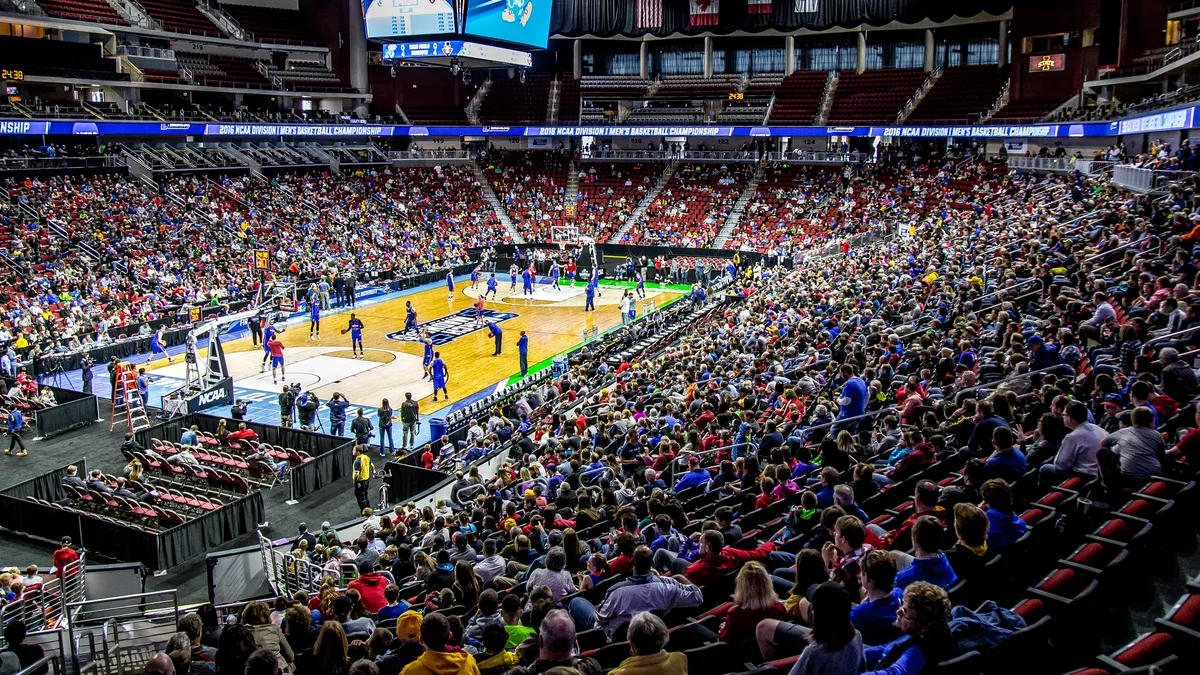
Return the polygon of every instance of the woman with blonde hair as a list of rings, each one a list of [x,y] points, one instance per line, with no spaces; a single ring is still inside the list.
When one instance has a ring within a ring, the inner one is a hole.
[[[271,609],[265,602],[257,601],[248,604],[242,611],[239,622],[249,627],[257,648],[269,650],[276,655],[281,668],[289,670],[294,660],[294,653],[279,626],[272,623],[270,617]]]
[[[417,581],[426,581],[433,572],[435,568],[435,563],[433,558],[424,551],[418,551],[414,556],[413,561],[416,568],[414,575]]]
[[[301,654],[296,663],[296,675],[347,675],[351,665],[348,654],[348,644],[344,630],[340,622],[331,620],[324,623],[312,648]]]
[[[755,560],[744,564],[737,577],[733,599],[734,605],[729,611],[719,633],[720,640],[735,646],[745,645],[757,652],[756,631],[757,624],[766,619],[784,620],[788,617],[784,605],[780,602],[766,568]]]

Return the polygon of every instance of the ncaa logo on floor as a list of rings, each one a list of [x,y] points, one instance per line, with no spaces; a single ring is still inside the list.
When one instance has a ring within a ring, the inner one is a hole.
[[[419,324],[415,330],[389,332],[386,337],[392,340],[410,342],[420,342],[420,333],[427,328],[434,345],[440,346],[450,343],[456,339],[487,328],[475,324],[476,309],[464,309],[456,313]],[[498,324],[519,316],[519,314],[485,309],[483,313],[484,319]]]

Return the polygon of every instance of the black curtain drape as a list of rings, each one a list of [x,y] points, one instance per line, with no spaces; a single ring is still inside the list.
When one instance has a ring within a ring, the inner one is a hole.
[[[169,569],[252,531],[264,518],[264,504],[261,492],[227,503],[221,508],[190,520],[172,529],[157,533],[86,512],[32,501],[15,495],[12,488],[0,494],[0,526],[57,542],[62,536],[71,536],[76,545],[106,557],[125,562],[140,562],[153,570]],[[49,476],[42,476],[17,486],[32,492],[46,490]]]
[[[49,388],[55,396],[56,406],[37,410],[34,415],[35,432],[38,437],[47,438],[83,426],[94,423],[99,417],[96,397],[91,394],[85,394],[74,390],[48,385],[39,385],[42,389]],[[0,379],[6,390],[11,388],[16,380],[5,377]]]
[[[774,29],[790,31],[800,29],[822,30],[836,27],[851,28],[863,25],[878,26],[893,22],[913,23],[926,19],[941,22],[955,16],[969,17],[984,12],[1002,14],[1013,7],[1013,0],[818,0],[815,13],[797,13],[797,0],[773,0],[770,13],[749,14],[747,0],[719,0],[719,21],[716,25],[692,27],[690,23],[690,3],[686,0],[661,0],[662,26],[644,27],[638,25],[638,5],[649,0],[554,0],[550,33],[564,37],[593,36],[600,37],[653,35],[663,37],[674,34],[695,35],[704,33],[725,34],[737,31],[758,32]]]
[[[2,490],[0,494],[18,500],[23,500],[30,496],[40,499],[53,502],[65,498],[66,495],[60,484],[65,476],[68,465],[64,465],[40,475]],[[12,529],[12,524],[21,522],[12,519],[8,512],[0,512],[0,526]],[[87,471],[86,458],[82,458],[77,462],[73,464],[77,468],[79,477],[86,477]]]
[[[311,461],[291,469],[289,473],[291,498],[297,500],[344,477],[351,475],[353,463],[352,452],[354,443],[350,442],[316,457]]]
[[[399,462],[389,461],[384,468],[384,479],[388,485],[388,501],[394,503],[400,503],[408,500],[444,482],[449,478],[454,478],[443,472],[430,470]]]
[[[289,479],[292,499],[299,499],[350,474],[352,470],[352,459],[353,439],[248,421],[246,425],[258,434],[259,441],[309,453],[313,459],[290,470]],[[215,433],[219,423],[224,418],[204,413],[195,413],[190,415],[174,418],[138,432],[137,441],[144,447],[148,447],[152,439],[178,442],[183,430],[194,425],[204,432]],[[227,430],[232,431],[236,430],[238,423],[227,419]]]

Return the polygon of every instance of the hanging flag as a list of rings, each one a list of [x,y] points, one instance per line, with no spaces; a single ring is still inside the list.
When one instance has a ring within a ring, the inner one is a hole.
[[[748,0],[748,14],[761,14],[770,13],[772,9],[772,0]]]
[[[795,0],[795,13],[817,13],[819,10],[819,0]]]
[[[694,27],[697,26],[709,26],[716,25],[719,21],[719,0],[690,0],[690,25]]]
[[[663,23],[662,12],[662,6],[663,0],[637,0],[636,11],[637,25],[639,29],[661,28]]]

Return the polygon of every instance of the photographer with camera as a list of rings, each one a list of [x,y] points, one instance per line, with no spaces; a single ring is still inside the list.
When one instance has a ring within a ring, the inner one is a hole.
[[[94,363],[88,355],[83,354],[80,370],[81,370],[82,393],[91,395],[93,378],[92,367]]]
[[[297,392],[299,389],[299,383],[291,385],[284,385],[278,399],[278,403],[280,410],[281,426],[285,428],[293,428],[293,419],[297,397]]]
[[[311,431],[316,430],[317,421],[317,411],[320,405],[318,397],[313,392],[304,392],[297,398],[296,403],[297,411],[302,430]]]
[[[346,411],[349,405],[348,400],[338,392],[335,392],[327,405],[331,425],[330,430],[331,435],[341,436],[344,434],[346,421]]]

